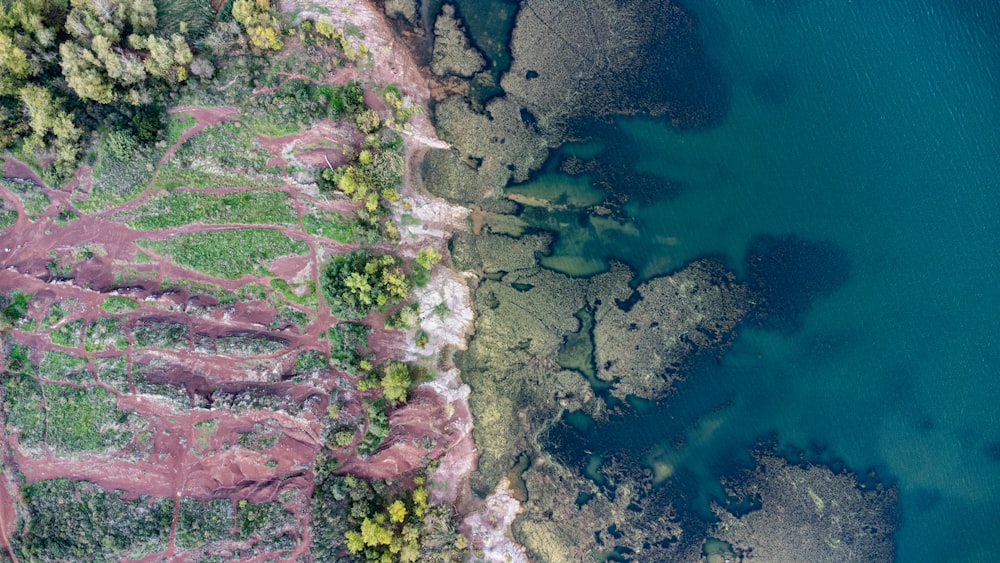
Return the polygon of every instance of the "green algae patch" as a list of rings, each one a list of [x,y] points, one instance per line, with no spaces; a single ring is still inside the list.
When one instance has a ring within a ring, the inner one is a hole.
[[[267,276],[272,275],[267,269],[268,265],[279,257],[294,254],[305,254],[309,248],[305,242],[290,238],[278,231],[270,229],[235,229],[220,231],[207,231],[180,235],[161,240],[143,239],[136,241],[142,248],[167,256],[177,265],[219,278],[234,279],[250,274]]]

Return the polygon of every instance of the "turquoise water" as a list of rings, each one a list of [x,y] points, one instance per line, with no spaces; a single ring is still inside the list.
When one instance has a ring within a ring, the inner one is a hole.
[[[706,46],[730,79],[730,108],[723,121],[706,130],[677,132],[657,120],[623,118],[603,136],[604,147],[624,143],[636,151],[631,169],[663,180],[661,196],[645,192],[624,207],[628,216],[618,223],[528,210],[525,215],[536,225],[559,229],[562,236],[548,265],[581,275],[598,271],[611,256],[625,259],[645,277],[671,271],[704,254],[722,255],[737,272],[751,238],[763,233],[829,241],[847,253],[851,266],[849,280],[835,294],[815,301],[800,330],[786,334],[746,327],[721,362],[699,367],[674,400],[657,410],[587,430],[592,445],[628,439],[635,454],[700,477],[706,497],[716,493],[709,484],[728,459],[736,459],[756,440],[773,432],[782,448],[814,449],[859,471],[875,468],[879,477],[900,485],[902,513],[897,535],[899,561],[986,561],[997,553],[1000,497],[1000,325],[1000,193],[1000,41],[1000,10],[994,2],[938,0],[689,0],[686,4],[698,17]],[[540,177],[538,192],[548,194],[563,177],[554,172]],[[670,445],[677,434],[688,437],[682,449]],[[532,184],[517,189],[532,194]]]

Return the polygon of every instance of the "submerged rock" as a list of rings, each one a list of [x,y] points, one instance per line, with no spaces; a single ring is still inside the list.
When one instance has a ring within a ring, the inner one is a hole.
[[[495,99],[488,104],[485,113],[476,112],[461,97],[453,96],[441,102],[434,110],[439,135],[450,143],[458,154],[441,151],[429,151],[423,169],[425,186],[436,195],[464,203],[471,203],[498,198],[509,181],[521,182],[527,180],[531,171],[541,167],[548,154],[548,142],[534,129],[533,125],[522,118],[519,106],[506,99]]]
[[[400,17],[411,23],[415,22],[417,6],[416,0],[385,0],[384,9],[387,16],[392,17]]]
[[[484,68],[485,60],[478,50],[471,46],[467,35],[460,20],[456,17],[455,8],[452,4],[444,4],[435,22],[434,29],[435,38],[431,63],[431,71],[440,76],[449,74],[462,77],[470,77]]]
[[[660,0],[606,0],[569,5],[559,0],[533,0],[522,3],[511,43],[513,64],[500,82],[506,93],[537,116],[540,128],[558,137],[578,120],[588,121],[605,116],[640,113],[666,116],[678,128],[712,124],[725,114],[727,103],[726,87],[719,70],[708,58],[701,43],[693,17],[672,2]]]
[[[628,284],[632,277],[632,273],[619,267],[594,279],[589,299],[595,310],[594,344],[598,378],[617,382],[611,394],[623,399],[629,394],[652,400],[661,398],[670,388],[674,379],[684,376],[682,370],[696,352],[725,344],[731,339],[733,330],[748,310],[747,290],[717,260],[701,260],[672,275],[654,278],[631,291]]]
[[[734,498],[759,498],[760,508],[738,517],[717,505],[713,509],[719,521],[710,532],[712,536],[728,543],[747,560],[762,561],[799,561],[842,563],[880,561],[892,561],[894,554],[892,536],[895,526],[898,493],[895,488],[878,487],[867,490],[860,486],[855,475],[847,472],[835,473],[828,467],[815,465],[805,466],[791,465],[781,458],[769,455],[759,455],[757,468],[742,480],[730,485],[727,493]]]

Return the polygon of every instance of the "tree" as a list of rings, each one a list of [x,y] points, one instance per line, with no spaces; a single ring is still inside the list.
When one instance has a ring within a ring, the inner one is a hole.
[[[280,39],[281,25],[277,18],[271,13],[269,0],[236,0],[233,4],[232,12],[235,20],[243,27],[250,39],[251,44],[258,49],[281,50],[282,44]]]
[[[385,398],[395,403],[401,403],[406,401],[410,388],[413,383],[409,368],[406,364],[399,362],[390,362],[385,367],[383,376],[381,380],[381,385]]]
[[[425,270],[430,270],[434,265],[440,261],[442,257],[440,253],[436,248],[431,247],[429,248],[421,249],[417,255],[415,261],[418,266]]]
[[[403,522],[407,514],[406,506],[402,500],[396,499],[387,509],[390,521],[394,523],[399,523]]]

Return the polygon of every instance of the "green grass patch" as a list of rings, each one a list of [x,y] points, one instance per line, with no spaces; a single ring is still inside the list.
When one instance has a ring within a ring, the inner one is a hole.
[[[4,229],[16,223],[18,216],[18,211],[4,199],[0,199],[0,230]]]
[[[43,214],[51,202],[49,196],[45,193],[40,185],[29,179],[11,178],[0,178],[0,185],[16,195],[21,200],[30,219],[35,220],[38,216]]]
[[[247,274],[270,275],[266,268],[276,258],[291,254],[306,254],[309,245],[302,241],[291,239],[278,231],[269,229],[236,229],[232,230],[191,233],[161,240],[142,239],[136,242],[142,247],[170,257],[172,261],[180,266],[220,278],[235,279]]]
[[[179,350],[188,348],[188,336],[189,330],[188,325],[166,320],[142,320],[135,323],[132,329],[135,345],[140,348],[153,348]]]
[[[284,280],[276,278],[270,281],[271,288],[278,292],[288,301],[302,306],[315,308],[318,307],[318,300],[316,296],[316,288],[314,282],[307,282],[293,286]]]
[[[218,354],[237,356],[250,356],[272,354],[285,348],[288,344],[283,340],[256,333],[238,333],[216,337],[216,349]]]
[[[240,127],[233,123],[224,123],[207,127],[185,141],[160,169],[155,185],[159,188],[171,189],[184,186],[196,188],[234,187],[246,186],[259,187],[280,185],[280,170],[276,167],[267,167],[266,163],[270,155],[257,141],[252,131],[245,127]]]
[[[267,299],[269,293],[267,287],[256,282],[252,282],[241,286],[236,290],[237,295],[244,300],[255,300],[262,301]]]
[[[280,530],[294,522],[294,515],[285,508],[282,502],[276,501],[268,503],[255,504],[244,500],[237,502],[236,521],[240,537],[246,539],[253,535],[262,535],[273,536],[277,533],[266,534],[265,530]]]
[[[296,359],[293,369],[293,373],[297,375],[312,374],[317,374],[326,370],[330,367],[328,358],[326,354],[317,350],[308,350],[301,353]]]
[[[50,339],[52,343],[66,347],[75,348],[79,346],[81,341],[81,334],[83,323],[83,319],[78,319],[73,321],[68,322],[57,328],[50,333]]]
[[[79,216],[76,212],[71,209],[61,209],[54,218],[55,223],[60,226],[65,226],[75,220],[79,218]]]
[[[248,127],[264,136],[273,137],[281,136],[296,132],[314,122],[326,118],[339,118],[343,112],[343,86],[335,85],[320,85],[308,80],[296,78],[285,79],[283,75],[274,75],[273,80],[283,80],[273,92],[252,97],[241,106],[240,117]],[[319,68],[313,67],[313,71],[323,72]]]
[[[26,374],[5,373],[2,377],[3,395],[2,405],[8,434],[19,433],[19,445],[27,447],[40,446],[44,439],[45,423],[45,412],[41,405],[43,397],[41,385],[32,377]]]
[[[43,384],[43,393],[45,397],[47,424],[46,444],[55,449],[66,452],[99,451],[122,448],[132,439],[132,433],[128,430],[130,414],[117,410],[117,399],[114,394],[100,387],[81,389],[63,385]]]
[[[372,228],[344,215],[328,213],[308,214],[302,216],[302,224],[305,231],[310,235],[319,236],[343,243],[349,243],[366,242],[371,243],[378,242],[381,237],[377,228]]]
[[[127,370],[127,356],[117,356],[115,357],[104,357],[92,359],[98,379],[103,383],[112,387],[120,393],[125,394],[131,393],[131,389],[128,381]]]
[[[276,191],[242,191],[218,195],[187,191],[176,191],[158,196],[139,208],[129,212],[127,223],[131,228],[139,230],[151,230],[168,228],[198,222],[209,224],[262,224],[291,225],[297,223],[297,217],[290,204],[290,198],[286,192]]]
[[[82,357],[60,351],[48,351],[44,356],[38,367],[40,376],[45,379],[55,381],[63,381],[76,384],[88,384],[93,382],[93,376],[87,369],[87,359]]]
[[[87,328],[84,345],[87,352],[100,352],[110,350],[114,350],[123,351],[127,349],[128,341],[125,333],[118,318],[114,317],[103,317],[90,323]]]
[[[94,212],[127,202],[135,198],[144,190],[151,180],[156,166],[166,150],[165,146],[156,146],[140,147],[128,158],[118,158],[110,148],[107,135],[103,135],[98,150],[98,158],[92,171],[93,185],[87,199],[76,204],[83,212]],[[172,120],[170,127],[174,127]]]
[[[141,307],[141,305],[135,301],[129,298],[117,296],[109,296],[100,306],[101,309],[107,312],[115,314],[125,313]]]
[[[276,316],[269,325],[268,328],[272,330],[280,330],[290,325],[295,326],[299,332],[303,334],[309,323],[313,320],[313,316],[287,305],[280,308]]]

